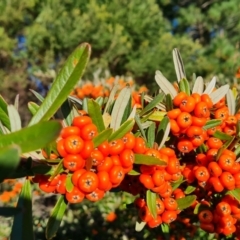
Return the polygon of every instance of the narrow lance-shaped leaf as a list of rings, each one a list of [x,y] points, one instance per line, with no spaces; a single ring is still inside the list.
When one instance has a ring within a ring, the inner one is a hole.
[[[216,79],[217,81],[216,77],[213,77],[213,78],[208,84],[204,92],[202,93],[207,94],[209,94],[207,95],[211,94],[214,89],[216,84]]]
[[[216,131],[213,135],[213,137],[217,138],[221,140],[228,140],[232,139],[232,136],[229,135],[220,131]]]
[[[23,186],[18,200],[17,207],[23,209],[23,211],[16,215],[15,215],[12,228],[11,236],[11,240],[33,240],[34,238],[33,228],[32,209],[32,196],[31,185],[30,180],[26,179],[25,182]]]
[[[188,95],[190,95],[190,86],[188,81],[184,78],[185,79],[182,79],[179,83],[179,85],[180,91],[184,92]]]
[[[113,132],[111,136],[109,137],[109,141],[111,141],[122,138],[127,133],[132,130],[133,127],[135,123],[134,119],[130,119],[128,120],[121,125],[117,131]]]
[[[167,94],[166,97],[166,112],[167,112],[173,109],[173,101],[170,94]]]
[[[141,116],[148,112],[154,108],[156,107],[156,105],[162,101],[164,97],[164,95],[165,94],[161,93],[159,94],[148,104],[146,106],[139,114],[139,116]]]
[[[173,99],[177,94],[177,91],[176,90],[173,86],[163,75],[160,71],[156,71],[155,78],[156,81],[159,86],[165,94],[170,94]]]
[[[115,102],[111,115],[112,116],[110,126],[113,130],[117,130],[119,127],[121,123],[124,112],[129,100],[131,96],[131,94],[130,87],[124,87],[119,94],[117,99]]]
[[[138,114],[136,114],[135,119],[137,126],[138,126],[141,133],[144,139],[147,140],[145,132],[142,126],[142,124]]]
[[[192,93],[197,93],[201,95],[202,95],[204,87],[204,84],[203,79],[200,75],[199,78],[198,76],[195,82],[192,90]]]
[[[114,101],[115,97],[116,94],[118,89],[118,85],[114,85],[114,86],[111,91],[107,102],[104,110],[104,113],[107,113],[108,112],[110,107]]]
[[[229,85],[227,84],[219,88],[215,91],[213,92],[209,95],[213,103],[214,104],[215,104],[223,98],[227,93],[229,89]]]
[[[44,97],[34,90],[32,89],[30,89],[30,90],[37,99],[41,102],[45,101],[44,100]]]
[[[184,66],[179,50],[176,48],[174,48],[172,54],[173,52],[173,58],[175,70],[177,77],[178,82],[184,78],[186,78],[186,76]]]
[[[162,120],[167,113],[167,112],[158,111],[154,111],[153,113],[148,116],[149,121],[150,120],[157,121],[159,122],[162,121]]]
[[[35,115],[38,110],[40,106],[34,102],[28,102],[28,108],[32,115]]]
[[[156,197],[156,193],[152,192],[151,190],[147,190],[146,197],[147,206],[148,206],[150,212],[155,219],[157,216],[157,212]]]
[[[93,138],[94,148],[98,147],[100,144],[108,140],[111,135],[113,131],[112,129],[108,128],[106,129],[100,133],[95,137]]]
[[[233,91],[230,89],[229,89],[226,96],[227,98],[227,104],[229,111],[230,115],[234,115],[235,114],[236,106],[235,97],[234,99]]]
[[[7,108],[8,105],[4,98],[3,99],[2,95],[0,95],[0,108],[7,114],[8,113]]]
[[[52,239],[56,234],[60,225],[66,209],[67,208],[67,204],[63,195],[61,195],[58,200],[52,211],[49,219],[47,225],[45,235],[46,235],[46,239]]]
[[[39,109],[37,113],[33,117],[28,125],[32,125],[40,121],[48,120],[52,117],[67,98],[70,93],[81,77],[89,59],[91,49],[89,43],[85,43],[77,47],[75,51],[70,55],[65,64],[56,78],[51,87],[47,95]]]
[[[102,114],[99,104],[94,101],[95,100],[89,99],[88,100],[88,113],[91,118],[93,122],[97,127],[98,131],[99,132],[103,131],[105,128],[102,116]]]
[[[14,101],[14,106],[18,112],[19,108],[19,94],[17,94]]]
[[[166,162],[162,161],[159,159],[151,156],[147,156],[143,154],[135,154],[135,159],[134,163],[137,164],[152,165],[166,166]]]
[[[9,117],[5,111],[0,108],[0,120],[5,127],[10,130],[11,130],[11,127]]]
[[[184,197],[176,200],[178,205],[178,209],[181,210],[185,209],[189,207],[193,204],[196,199],[196,196],[194,195],[191,195]]]
[[[155,140],[155,132],[156,126],[155,122],[152,122],[152,123],[148,129],[147,132],[147,138],[148,142],[147,140],[148,147],[152,148],[154,144]]]
[[[21,119],[19,114],[16,108],[12,105],[8,105],[7,110],[8,108],[8,114],[10,122],[11,128],[11,132],[17,131],[21,129]]]
[[[82,107],[83,101],[80,99],[74,96],[70,96],[72,95],[68,96],[68,99],[75,104],[80,107]]]
[[[239,201],[240,201],[240,188],[236,188],[236,189],[228,191],[226,194],[228,194],[232,196]]]
[[[10,146],[14,144],[18,145],[21,149],[22,153],[25,153],[33,151],[44,147],[49,143],[55,140],[59,134],[61,130],[61,126],[60,122],[55,121],[51,121],[49,122],[42,122],[29,127],[27,127],[15,132],[0,136],[0,148],[2,148]]]
[[[134,119],[137,111],[137,109],[135,105],[132,109],[132,110],[127,120],[132,119]]]
[[[169,124],[169,119],[168,117],[164,117],[162,121],[160,123],[158,127],[156,139],[156,141],[159,145],[163,142],[164,145],[164,142],[162,140],[166,141],[164,140],[166,140],[170,130],[168,126]]]
[[[122,125],[128,118],[129,120],[129,116],[132,110],[132,98],[130,97],[127,106],[126,104],[125,110],[122,117],[121,124]]]
[[[204,130],[211,129],[209,128],[215,127],[221,124],[222,122],[222,120],[214,119],[207,121],[205,125],[203,127]]]
[[[1,149],[0,152],[0,183],[5,179],[9,177],[15,170],[19,164],[20,160],[20,151],[19,147],[15,146],[14,146],[10,148]]]

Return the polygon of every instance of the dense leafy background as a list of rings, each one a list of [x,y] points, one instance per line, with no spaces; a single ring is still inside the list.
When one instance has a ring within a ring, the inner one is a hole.
[[[5,0],[0,2],[0,22],[1,26],[0,31],[1,46],[0,57],[1,77],[5,80],[2,87],[26,79],[25,72],[26,68],[30,73],[39,69],[45,72],[49,69],[58,69],[72,50],[81,42],[88,42],[92,45],[93,53],[85,77],[90,77],[97,68],[108,69],[113,75],[120,74],[132,74],[136,80],[152,84],[155,70],[160,69],[172,82],[176,78],[173,70],[171,52],[174,47],[178,47],[182,55],[189,78],[193,72],[206,77],[222,73],[225,78],[232,78],[236,71],[239,58],[239,41],[238,34],[240,26],[238,19],[238,15],[240,8],[238,0],[222,1],[206,1],[200,0],[194,1],[160,0],[156,1],[152,0],[143,1],[139,0],[128,1],[106,0],[77,1],[61,0],[14,0],[10,2]],[[42,80],[47,85],[52,78],[52,74],[40,75]]]

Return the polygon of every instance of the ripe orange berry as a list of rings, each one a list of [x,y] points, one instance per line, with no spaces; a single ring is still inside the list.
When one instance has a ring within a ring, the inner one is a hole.
[[[186,139],[182,139],[180,140],[179,141],[177,145],[178,150],[183,153],[188,153],[193,150],[193,144],[191,143],[192,142]]]
[[[183,128],[187,128],[187,127],[191,126],[192,122],[192,117],[189,113],[185,112],[181,112],[183,113],[180,113],[176,120],[179,127]]]

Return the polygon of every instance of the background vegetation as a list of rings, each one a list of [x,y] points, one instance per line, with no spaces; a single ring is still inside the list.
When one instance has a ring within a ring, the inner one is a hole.
[[[159,68],[169,80],[174,81],[176,77],[173,68],[171,50],[176,47],[180,50],[184,61],[188,78],[194,73],[208,79],[215,75],[225,82],[233,81],[240,62],[239,41],[240,24],[239,20],[240,4],[238,0],[181,0],[134,0],[130,1],[124,0],[80,0],[76,1],[66,0],[0,0],[0,93],[7,99],[12,102],[16,94],[20,93],[20,104],[26,107],[26,103],[32,96],[27,89],[36,88],[42,95],[46,94],[49,85],[66,58],[79,43],[88,42],[92,45],[92,55],[84,79],[92,79],[95,71],[102,68],[102,75],[107,70],[113,75],[131,75],[140,84],[144,83],[151,89],[155,71]],[[145,230],[144,234],[137,234],[133,231],[136,214],[118,206],[112,206],[112,195],[98,205],[84,206],[74,209],[70,209],[57,239],[66,239],[66,236],[70,236],[74,239],[76,232],[81,236],[82,230],[86,230],[84,239],[100,239],[99,235],[104,236],[104,239],[120,239],[123,235],[133,239],[147,239],[159,236],[157,232]],[[39,239],[43,239],[44,219],[39,218],[42,214],[47,216],[55,200],[41,197],[37,199],[41,202],[35,205],[35,211],[44,205],[49,207],[37,212],[34,224]],[[117,213],[117,220],[112,223],[103,220],[111,210]],[[25,114],[24,109],[20,108],[21,114]],[[74,223],[73,218],[81,220]],[[178,229],[185,229],[181,225]],[[190,240],[193,236],[188,236]],[[29,120],[25,117],[25,121]],[[93,219],[97,219],[94,223]]]
[[[232,79],[238,67],[239,57],[239,36],[240,24],[238,20],[240,5],[238,0],[207,1],[201,0],[194,1],[186,0],[182,1],[174,0],[148,0],[144,1],[138,0],[129,1],[105,0],[76,1],[64,0],[14,0],[10,1],[4,0],[0,2],[0,38],[1,42],[0,59],[1,78],[5,80],[1,89],[20,81],[24,81],[26,86],[26,68],[29,76],[33,72],[40,70],[44,73],[51,69],[58,69],[71,51],[80,43],[85,41],[91,43],[93,50],[91,60],[84,78],[91,78],[94,71],[99,68],[110,71],[111,75],[133,75],[135,79],[148,84],[152,83],[155,70],[160,69],[170,80],[175,81],[175,75],[172,64],[171,50],[175,47],[179,48],[190,79],[192,72],[207,78],[217,73],[221,78]],[[46,75],[40,74],[42,81],[49,83],[53,75],[49,73]]]

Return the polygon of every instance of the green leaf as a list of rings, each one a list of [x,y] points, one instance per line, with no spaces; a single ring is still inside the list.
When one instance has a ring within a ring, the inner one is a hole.
[[[205,125],[203,127],[204,130],[208,130],[209,129],[217,126],[221,124],[222,122],[222,120],[214,119],[207,121]]]
[[[156,198],[156,193],[152,192],[151,190],[147,190],[146,195],[146,199],[147,205],[149,209],[150,212],[155,219],[156,219],[157,215],[157,211],[156,200],[157,196]]]
[[[128,103],[131,96],[131,92],[130,87],[124,87],[120,92],[117,98],[113,107],[113,109],[111,115],[112,116],[110,126],[113,130],[117,130],[119,127],[122,121],[122,118],[124,114],[125,109]]]
[[[116,84],[115,84],[112,89],[111,91],[108,99],[104,110],[104,115],[105,113],[110,111],[110,108],[113,103],[115,99],[115,95],[116,95],[118,89],[118,85]]]
[[[173,58],[175,70],[177,77],[178,82],[179,82],[184,78],[186,77],[184,66],[179,50],[176,48],[174,48],[172,54],[173,54]]]
[[[20,130],[22,128],[21,125],[21,119],[19,114],[16,108],[12,105],[8,105],[7,110],[8,108],[8,114],[10,122],[11,130],[11,132],[14,132]]]
[[[181,82],[180,80],[179,85],[180,91],[184,92],[188,95],[190,95],[190,86],[188,81],[184,78],[185,79],[181,79]]]
[[[6,101],[5,100],[2,96],[1,94],[0,97],[0,108],[7,114],[8,113],[7,109],[7,105],[8,106]]]
[[[61,160],[53,171],[53,172],[50,177],[49,180],[50,181],[52,181],[54,178],[55,177],[59,174],[64,171],[63,165],[62,161],[63,163],[63,160]]]
[[[28,102],[28,108],[32,115],[35,115],[38,110],[40,106],[34,102]]]
[[[226,96],[227,100],[227,104],[229,111],[230,115],[235,115],[236,105],[235,99],[233,93],[234,92],[230,89],[229,89]]]
[[[62,105],[59,111],[61,112],[62,116],[63,120],[64,118],[65,123],[67,126],[71,126],[74,116],[73,113],[73,107],[74,109],[72,102],[69,102],[71,101],[67,99]]]
[[[188,185],[184,192],[186,195],[190,194],[196,190],[196,187],[194,186]]]
[[[134,116],[129,118],[130,114],[131,114],[132,106],[132,99],[130,96],[127,106],[126,105],[124,113],[122,117],[121,125],[126,121],[131,118],[134,118],[135,116],[135,114],[133,115]]]
[[[0,216],[9,217],[13,216],[19,213],[23,210],[22,208],[12,207],[0,207]]]
[[[166,112],[167,112],[173,109],[173,101],[170,94],[167,94],[166,97]]]
[[[49,219],[47,225],[45,235],[46,235],[46,239],[52,239],[56,234],[60,225],[66,209],[67,207],[67,203],[65,200],[63,195],[61,195],[58,200],[52,211]]]
[[[59,134],[61,130],[61,126],[60,122],[55,121],[51,121],[49,122],[42,122],[29,127],[24,128],[20,130],[9,134],[3,135],[0,136],[0,148],[2,148],[10,146],[14,144],[18,145],[21,149],[22,153],[25,153],[33,151],[44,147],[49,143],[55,140]]]
[[[135,231],[138,232],[142,231],[143,227],[144,228],[146,224],[146,222],[137,221],[135,227]]]
[[[32,89],[30,89],[30,90],[37,99],[41,102],[45,101],[44,100],[43,96],[39,94],[39,93]]]
[[[126,174],[130,175],[135,176],[142,174],[141,173],[136,171],[137,170],[132,169],[131,171]]]
[[[210,82],[208,84],[206,88],[203,93],[206,94],[210,95],[214,89],[216,84],[217,79],[216,79],[215,75]]]
[[[158,121],[158,122],[162,121],[162,120],[166,114],[166,112],[159,111],[155,111],[150,115],[149,115],[148,119],[154,121]]]
[[[58,75],[52,85],[46,97],[40,107],[38,111],[33,117],[28,125],[32,125],[40,121],[44,121],[48,120],[52,117],[67,98],[70,93],[81,77],[89,59],[91,49],[89,43],[84,43],[79,46],[76,49],[68,58],[66,62]]]
[[[155,74],[155,78],[156,82],[158,85],[162,90],[165,94],[170,94],[173,99],[177,94],[177,91],[176,90],[173,86],[163,75],[158,69]]]
[[[165,94],[161,93],[159,94],[148,104],[146,106],[139,114],[139,116],[142,116],[151,110],[156,107],[156,105],[162,101],[164,97],[164,95]]]
[[[240,201],[240,188],[236,188],[236,189],[228,191],[226,194],[233,196],[236,200]]]
[[[228,148],[233,141],[234,140],[234,136],[230,136],[230,139],[227,140],[218,151],[217,153],[216,160],[217,162],[219,160],[220,156],[221,156],[223,151]]]
[[[143,154],[135,154],[135,159],[134,163],[137,164],[151,165],[155,165],[166,166],[166,162],[162,161],[159,159],[151,156],[147,156]]]
[[[72,174],[68,174],[67,176],[66,183],[66,188],[67,192],[71,192],[73,190],[74,186],[72,182]]]
[[[34,238],[33,228],[32,209],[32,196],[31,185],[30,180],[26,179],[21,191],[18,201],[17,205],[16,207],[24,210],[18,214],[15,215],[12,228],[11,235],[11,240],[33,240]]]
[[[93,122],[97,127],[98,131],[99,132],[103,131],[105,128],[103,120],[102,115],[101,109],[98,103],[97,103],[93,100],[92,99],[88,99],[88,113],[91,118]]]
[[[147,143],[148,147],[153,148],[153,147],[155,140],[155,134],[156,124],[157,123],[153,122],[152,123],[149,127],[147,131],[147,141],[148,139]]]
[[[135,123],[134,119],[130,119],[125,122],[119,127],[117,131],[113,132],[111,136],[109,137],[109,141],[111,141],[122,138],[127,133],[131,131]]]
[[[240,154],[240,145],[235,149],[234,153],[235,153],[238,158]]]
[[[194,195],[191,195],[187,196],[183,198],[178,199],[176,200],[178,204],[178,209],[181,210],[185,209],[189,207],[195,202],[196,198],[196,196]]]
[[[68,100],[76,105],[81,108],[82,108],[83,101],[80,99],[74,96],[69,95],[68,98]]]
[[[159,143],[159,148],[161,148],[164,144],[166,140],[167,139],[170,132],[170,124],[169,119],[168,117],[164,117],[162,121],[160,123],[158,127],[156,139],[156,142]]]
[[[215,104],[223,98],[227,93],[229,89],[229,85],[227,84],[219,88],[215,91],[213,92],[209,95],[213,103],[214,104]]]
[[[145,132],[142,126],[141,120],[140,119],[138,115],[136,113],[135,118],[135,119],[137,126],[138,126],[141,133],[144,139],[147,140]]]
[[[228,140],[229,140],[233,137],[229,135],[220,131],[216,131],[213,135],[213,137],[220,139],[221,140],[225,140],[223,141]]]
[[[19,164],[20,160],[20,150],[18,146],[13,146],[13,147],[0,150],[0,183],[5,179],[9,177],[15,170]]]
[[[200,75],[199,78],[198,76],[195,82],[192,90],[192,93],[197,93],[201,95],[202,95],[204,87],[204,84],[203,79]]]
[[[182,175],[181,178],[179,180],[172,182],[172,184],[171,185],[173,190],[177,189],[182,183],[186,181],[185,179],[184,181]]]
[[[5,127],[7,127],[10,131],[11,129],[11,127],[9,117],[5,111],[0,108],[0,120]]]
[[[17,94],[14,101],[14,106],[17,111],[19,110],[19,94]]]
[[[112,134],[113,130],[109,128],[106,129],[100,133],[95,137],[93,138],[94,148],[98,147],[100,144],[108,140],[109,138]]]

